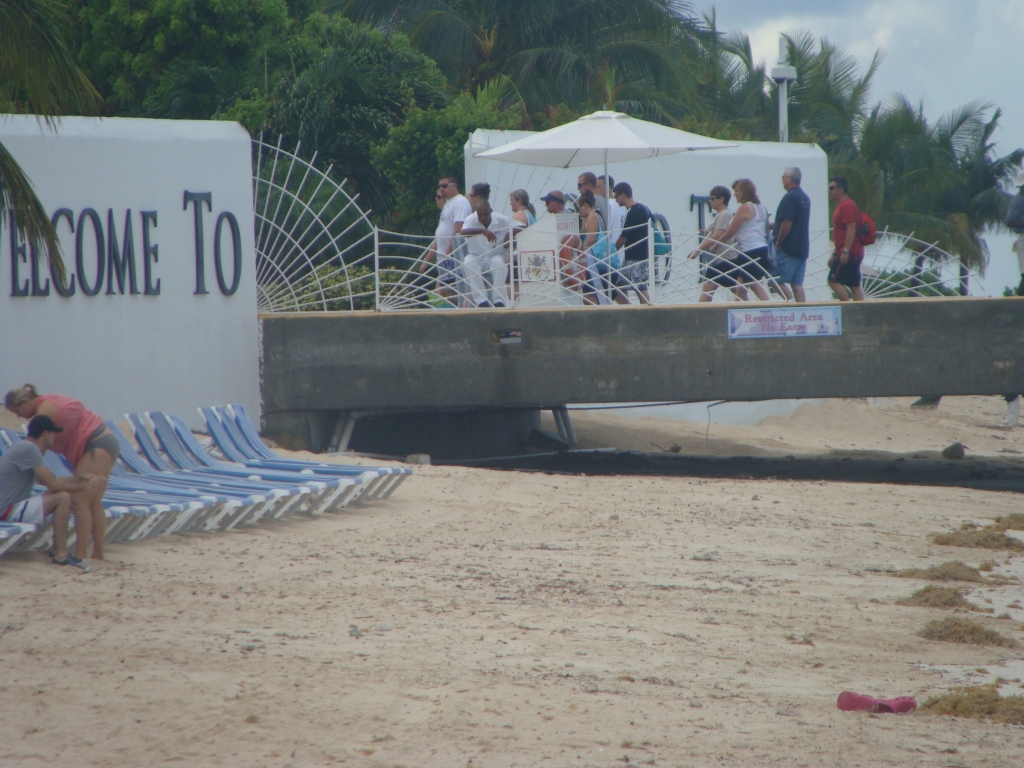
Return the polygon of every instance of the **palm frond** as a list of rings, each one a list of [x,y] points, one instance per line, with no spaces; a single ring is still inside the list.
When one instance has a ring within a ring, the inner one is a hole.
[[[20,105],[26,112],[50,118],[63,114],[94,114],[98,109],[101,99],[97,91],[78,67],[63,38],[71,25],[66,6],[52,0],[0,0],[0,99]]]
[[[29,241],[34,248],[44,247],[53,269],[62,279],[66,275],[56,231],[41,202],[35,193],[30,180],[4,145],[0,142],[0,221],[7,222],[9,215],[13,220],[14,227],[22,239]]]

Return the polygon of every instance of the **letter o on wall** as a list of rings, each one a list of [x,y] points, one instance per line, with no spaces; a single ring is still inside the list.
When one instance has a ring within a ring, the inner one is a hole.
[[[242,267],[242,249],[240,228],[236,218],[229,210],[220,213],[217,219],[214,234],[214,256],[216,276],[219,287],[223,295],[230,296],[236,292],[240,283]],[[230,229],[233,248],[233,280],[229,287],[226,282],[222,262],[221,242],[222,226],[226,220]]]
[[[75,249],[76,269],[79,285],[86,296],[96,296],[102,289],[104,278],[106,256],[103,224],[98,212],[90,208],[86,208],[79,214]],[[86,219],[91,220],[94,231],[96,247],[96,280],[91,286],[86,277],[83,242],[85,230],[83,225]]]

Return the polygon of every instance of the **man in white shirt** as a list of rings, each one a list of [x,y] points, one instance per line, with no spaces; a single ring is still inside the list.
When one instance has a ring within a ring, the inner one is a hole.
[[[443,176],[438,183],[438,193],[444,197],[446,201],[440,215],[440,223],[436,233],[438,237],[437,248],[442,257],[451,256],[455,243],[455,237],[461,234],[465,220],[472,212],[472,207],[468,199],[459,193],[457,180],[452,176]]]
[[[444,201],[435,235],[439,281],[443,287],[443,296],[456,296],[462,292],[461,259],[463,255],[461,247],[462,241],[461,234],[466,217],[472,213],[472,208],[468,199],[459,193],[457,180],[454,176],[446,175],[439,179],[437,193]],[[463,304],[461,295],[458,303]]]
[[[464,263],[465,276],[470,288],[471,301],[478,307],[504,307],[508,304],[505,287],[508,275],[507,251],[511,229],[511,220],[503,215],[493,213],[488,202],[481,202],[475,212],[466,217],[461,233],[467,240],[467,253]],[[485,282],[485,276],[489,279],[490,290]]]

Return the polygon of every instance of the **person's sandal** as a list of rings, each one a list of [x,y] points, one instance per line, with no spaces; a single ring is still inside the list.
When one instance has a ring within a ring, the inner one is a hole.
[[[91,572],[91,568],[87,564],[85,560],[77,558],[70,554],[69,554],[63,559],[58,559],[54,556],[52,558],[52,562],[58,565],[65,566],[69,565],[80,569],[86,573]]]

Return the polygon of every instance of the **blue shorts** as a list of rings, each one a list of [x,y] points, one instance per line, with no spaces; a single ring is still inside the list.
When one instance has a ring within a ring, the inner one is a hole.
[[[807,259],[798,259],[788,255],[783,251],[779,250],[777,253],[775,276],[779,282],[795,285],[803,285],[805,277],[807,263]]]

